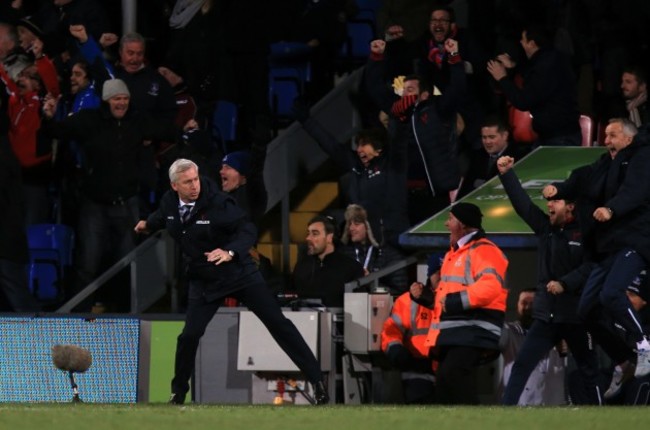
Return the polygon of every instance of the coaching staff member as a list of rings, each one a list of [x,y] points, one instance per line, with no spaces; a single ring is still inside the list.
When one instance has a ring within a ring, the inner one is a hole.
[[[188,382],[194,369],[195,357],[200,340],[208,324],[227,296],[233,297],[244,303],[265,325],[277,343],[301,370],[314,388],[314,404],[326,404],[329,399],[323,383],[319,363],[292,322],[285,317],[250,256],[249,249],[254,245],[257,233],[253,224],[247,220],[245,212],[237,206],[233,198],[218,190],[217,185],[205,177],[199,177],[198,166],[190,160],[178,159],[168,168],[172,188],[163,197],[158,210],[136,225],[135,231],[141,233],[166,228],[171,236],[179,243],[187,264],[190,283],[185,325],[178,338],[175,361],[175,375],[171,383],[172,393],[170,403],[182,404],[189,389]]]

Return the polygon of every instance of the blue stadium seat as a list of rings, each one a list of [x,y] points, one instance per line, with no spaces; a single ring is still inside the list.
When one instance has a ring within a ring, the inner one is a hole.
[[[366,62],[370,52],[370,42],[376,38],[374,23],[369,20],[350,20],[347,24],[347,40],[344,44],[341,53],[341,59],[353,66],[358,66]]]
[[[215,140],[220,143],[223,153],[228,153],[228,143],[235,141],[237,136],[238,109],[237,105],[231,102],[223,100],[219,100],[215,102],[215,107],[212,119],[212,135]]]
[[[61,224],[37,224],[28,226],[27,233],[30,259],[28,267],[29,289],[37,299],[45,301],[59,300],[63,295],[63,285],[66,272],[73,264],[74,237],[74,231],[71,227]]]

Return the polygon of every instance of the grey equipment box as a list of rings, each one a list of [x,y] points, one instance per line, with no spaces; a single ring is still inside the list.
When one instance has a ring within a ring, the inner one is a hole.
[[[261,321],[251,311],[241,311],[239,317],[239,342],[238,347],[237,370],[244,371],[298,372],[298,368],[277,344]],[[283,311],[284,315],[293,322],[316,357],[321,363],[322,370],[326,371],[331,370],[331,314],[326,312],[310,311]]]
[[[390,316],[393,302],[391,294],[346,293],[344,295],[344,343],[346,348],[351,352],[355,354],[366,354],[370,352],[381,350],[381,333],[384,321]]]

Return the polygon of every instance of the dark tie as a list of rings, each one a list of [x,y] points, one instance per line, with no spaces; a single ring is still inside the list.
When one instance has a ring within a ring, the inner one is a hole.
[[[185,204],[180,207],[180,218],[182,223],[184,224],[189,220],[192,208],[192,205]]]

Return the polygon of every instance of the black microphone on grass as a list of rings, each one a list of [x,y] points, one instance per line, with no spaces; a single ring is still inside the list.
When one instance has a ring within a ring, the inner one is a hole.
[[[52,347],[52,359],[55,366],[68,374],[73,392],[73,402],[82,402],[79,395],[78,387],[74,378],[74,373],[84,373],[92,364],[92,357],[90,352],[86,349],[73,345],[61,345],[57,344]]]

